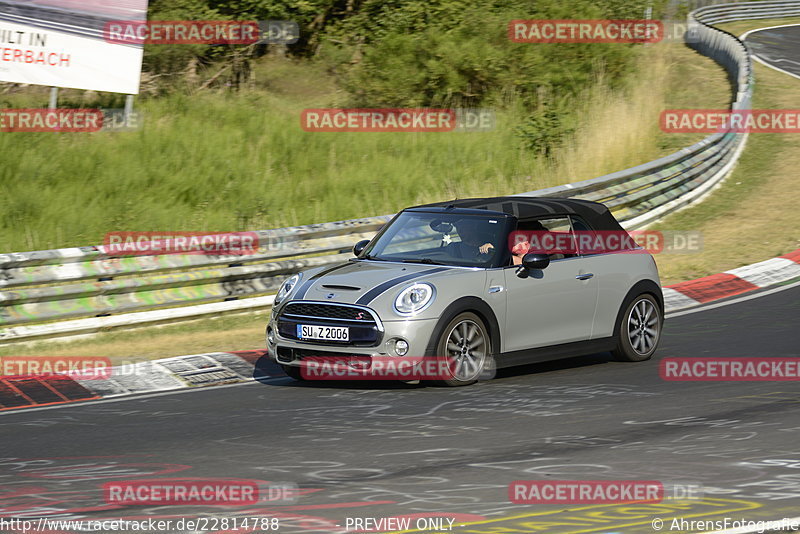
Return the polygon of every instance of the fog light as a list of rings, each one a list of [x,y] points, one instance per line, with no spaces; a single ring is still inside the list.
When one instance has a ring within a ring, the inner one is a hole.
[[[405,356],[408,351],[409,346],[407,342],[402,339],[398,339],[395,343],[395,352],[400,356]]]

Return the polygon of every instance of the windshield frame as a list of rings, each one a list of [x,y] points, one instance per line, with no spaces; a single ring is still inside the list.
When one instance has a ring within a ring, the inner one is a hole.
[[[400,212],[386,224],[364,249],[357,258],[361,260],[426,265],[441,265],[453,267],[478,268],[483,269],[503,267],[510,261],[510,252],[506,245],[507,237],[516,227],[516,217],[509,214],[486,210],[458,208],[433,208],[427,209],[411,208]],[[459,219],[472,218],[488,220],[495,218],[498,222],[498,234],[501,238],[496,245],[498,252],[493,254],[484,262],[459,261],[454,257],[432,258],[435,262],[426,262],[424,256],[409,256],[400,258],[391,256],[373,255],[373,251],[377,248],[386,235],[401,218],[410,215],[430,215],[430,219],[441,218],[447,220],[455,217]]]

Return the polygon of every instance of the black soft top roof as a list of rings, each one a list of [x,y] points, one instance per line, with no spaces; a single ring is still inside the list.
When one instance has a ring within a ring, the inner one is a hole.
[[[408,210],[430,211],[471,210],[485,210],[515,216],[520,220],[561,215],[575,215],[580,217],[596,230],[618,230],[622,229],[607,207],[600,203],[585,200],[518,196],[511,197],[471,198],[429,204],[408,208]]]

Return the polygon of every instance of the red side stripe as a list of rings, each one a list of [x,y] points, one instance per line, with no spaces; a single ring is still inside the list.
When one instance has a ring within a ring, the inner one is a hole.
[[[779,257],[788,259],[797,263],[800,263],[800,249],[798,249],[794,251],[781,256]]]
[[[236,355],[254,366],[258,360],[263,357],[267,355],[267,350],[263,349],[258,349],[256,350],[232,351],[231,353]]]
[[[0,411],[69,403],[87,400],[94,400],[102,397],[88,390],[70,378],[61,377],[49,379],[34,377],[29,378],[7,379],[0,379]]]
[[[100,399],[103,397],[99,396],[95,396],[82,399],[61,401],[47,403],[35,404],[30,404],[18,406],[10,407],[0,407],[0,411],[6,411],[18,409],[32,408],[39,407],[74,403],[86,401]]]
[[[668,287],[678,291],[683,294],[702,303],[708,302],[758,289],[759,287],[734,275],[725,273],[720,273],[698,279],[679,283]]]

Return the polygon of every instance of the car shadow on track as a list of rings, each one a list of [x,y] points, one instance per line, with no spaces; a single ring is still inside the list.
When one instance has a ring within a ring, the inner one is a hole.
[[[424,385],[407,383],[395,381],[357,380],[348,381],[338,380],[319,380],[299,381],[289,378],[279,365],[264,355],[255,362],[252,379],[265,385],[284,387],[305,387],[351,389],[412,389],[424,387]],[[279,378],[285,378],[286,380],[274,381]]]
[[[394,380],[316,380],[300,381],[289,378],[283,371],[280,366],[266,356],[262,356],[255,363],[253,374],[254,380],[263,384],[275,387],[320,388],[330,389],[367,390],[410,390],[438,386],[430,383],[401,382]],[[486,378],[494,381],[512,379],[531,375],[532,381],[536,375],[551,373],[592,366],[617,363],[610,353],[606,352],[545,362],[505,368],[490,373]],[[276,380],[284,377],[286,380]]]
[[[539,363],[528,364],[524,365],[505,368],[497,370],[495,379],[511,378],[528,375],[537,375],[543,373],[549,373],[605,364],[614,364],[618,363],[609,352],[603,352],[589,355],[585,355],[569,358]]]

